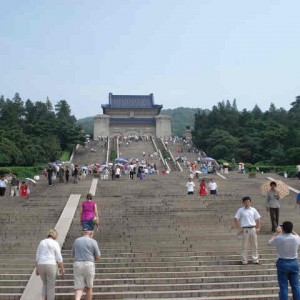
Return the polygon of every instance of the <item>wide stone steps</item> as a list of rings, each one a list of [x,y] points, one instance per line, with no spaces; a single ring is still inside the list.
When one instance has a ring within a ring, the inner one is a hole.
[[[246,175],[229,173],[226,180],[210,174],[218,183],[220,194],[216,197],[200,197],[197,193],[191,196],[186,194],[185,186],[189,172],[185,170],[167,175],[148,175],[144,181],[131,180],[125,175],[119,180],[99,181],[95,197],[100,213],[100,230],[95,232],[95,239],[99,242],[102,258],[96,265],[94,299],[189,299],[277,299],[278,291],[276,277],[276,250],[268,247],[267,242],[271,235],[269,216],[264,207],[264,198],[260,193],[260,185],[266,181],[266,176],[258,173],[257,178],[249,179]],[[49,188],[45,179],[41,180],[33,190],[29,201],[19,202],[17,198],[4,197],[3,202],[8,209],[8,213],[0,209],[0,243],[4,242],[3,252],[0,256],[0,300],[9,299],[19,299],[28,279],[33,271],[36,247],[49,228],[55,225],[70,194],[86,194],[91,186],[91,177],[76,184],[56,184]],[[240,262],[240,241],[233,223],[234,214],[241,205],[241,198],[248,194],[253,198],[252,202],[262,215],[262,230],[258,235],[261,265],[249,264],[243,267]],[[65,279],[57,279],[57,299],[74,299],[72,258],[70,250],[75,239],[80,235],[79,210],[78,208],[62,250],[66,271]],[[295,201],[291,193],[282,203],[280,220],[289,219],[299,228],[300,218],[294,209]],[[120,151],[140,146],[131,156],[141,158],[142,151],[146,151],[146,156],[153,151],[151,142],[121,145]],[[90,151],[79,149],[78,163],[89,163]],[[197,188],[199,183],[195,180]]]

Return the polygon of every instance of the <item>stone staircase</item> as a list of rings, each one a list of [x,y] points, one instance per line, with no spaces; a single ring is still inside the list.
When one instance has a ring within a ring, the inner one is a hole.
[[[175,298],[214,299],[277,299],[276,262],[275,250],[267,246],[267,242],[271,235],[269,217],[264,207],[264,200],[260,193],[259,187],[266,179],[266,175],[258,174],[256,178],[249,179],[245,174],[229,173],[226,180],[214,175],[210,175],[216,180],[219,190],[218,197],[201,197],[197,194],[187,196],[185,187],[187,172],[173,172],[168,175],[148,175],[145,180],[130,180],[127,176],[117,180],[99,181],[95,198],[99,206],[101,227],[95,234],[101,249],[102,259],[97,264],[94,292],[94,299],[171,299]],[[0,299],[19,299],[34,268],[34,258],[36,247],[49,228],[54,226],[70,194],[86,194],[91,184],[91,177],[76,184],[56,184],[49,188],[44,178],[34,187],[30,200],[5,196],[0,200],[1,243],[0,266]],[[253,205],[262,215],[262,231],[258,234],[261,265],[250,264],[246,266],[240,265],[240,241],[233,224],[233,218],[236,211],[241,205],[241,198],[246,195],[251,195]],[[62,251],[65,263],[66,273],[65,278],[57,280],[56,299],[74,299],[71,248],[74,241],[80,234],[79,209],[76,213]],[[282,201],[280,221],[291,220],[295,225],[296,232],[300,227],[300,219],[294,207],[295,194],[291,194]],[[132,157],[141,156],[142,150],[149,154],[152,150],[150,141],[141,151],[135,146],[136,154]],[[91,159],[82,154],[73,158],[80,164]],[[287,180],[289,184],[299,189],[299,181]],[[125,146],[119,149],[124,152]]]

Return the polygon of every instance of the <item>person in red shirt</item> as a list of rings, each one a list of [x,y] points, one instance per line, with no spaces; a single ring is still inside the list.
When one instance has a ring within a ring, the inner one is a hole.
[[[20,192],[21,197],[27,197],[29,194],[28,190],[29,191],[28,187],[25,182],[26,181],[22,181],[22,183],[20,187],[21,194]]]
[[[200,184],[200,188],[199,192],[200,196],[206,196],[207,194],[206,185],[205,180],[202,180]]]

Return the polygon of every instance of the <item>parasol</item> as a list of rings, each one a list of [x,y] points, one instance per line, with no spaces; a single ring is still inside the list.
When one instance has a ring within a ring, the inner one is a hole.
[[[282,199],[288,195],[289,195],[289,190],[288,185],[283,182],[284,181],[278,180],[274,180],[274,183],[275,181],[277,185],[276,190],[278,192],[280,199]],[[270,189],[270,182],[272,181],[266,181],[261,187],[261,191],[263,195],[266,195],[267,193]]]
[[[119,157],[115,159],[115,162],[118,163],[128,163],[128,160],[127,159],[122,157]]]
[[[215,159],[210,157],[201,157],[200,160],[202,162],[211,162],[215,161]]]
[[[36,181],[30,178],[24,178],[27,180],[35,184],[36,184]]]

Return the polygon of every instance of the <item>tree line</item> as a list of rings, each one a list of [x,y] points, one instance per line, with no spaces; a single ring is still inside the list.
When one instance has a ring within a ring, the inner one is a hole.
[[[24,102],[17,92],[12,99],[0,97],[0,166],[32,166],[41,163],[58,160],[61,156],[62,152],[67,151],[71,151],[76,143],[84,142],[84,134],[77,122],[76,118],[72,115],[70,108],[66,100],[61,100],[53,107],[51,101],[47,98],[46,102],[37,101],[33,102],[29,99]]]
[[[236,99],[231,104],[229,100],[220,102],[209,111],[199,109],[195,115],[194,128],[192,135],[193,142],[198,148],[202,149],[208,154],[216,159],[232,160],[252,163],[253,164],[257,163],[277,165],[299,164],[300,160],[300,96],[297,96],[295,101],[291,103],[291,107],[288,111],[282,108],[276,108],[274,104],[271,104],[268,110],[264,112],[256,105],[253,109],[249,111],[245,109],[241,111],[237,110]]]

